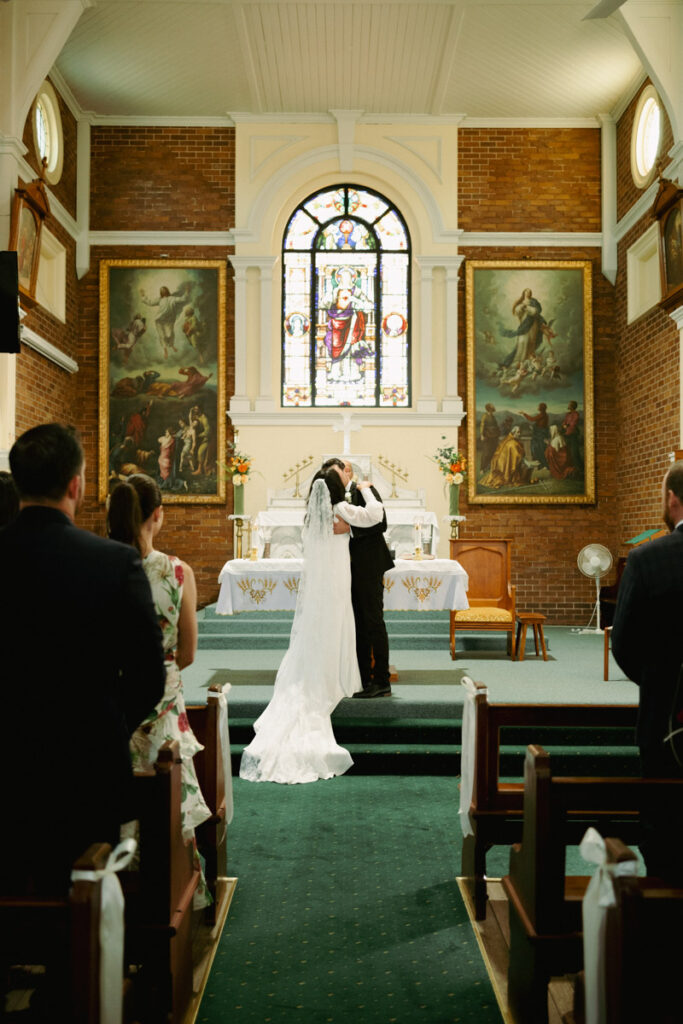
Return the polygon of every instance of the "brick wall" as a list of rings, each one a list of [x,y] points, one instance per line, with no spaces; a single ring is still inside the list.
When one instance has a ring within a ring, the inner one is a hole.
[[[93,230],[227,230],[234,227],[235,197],[234,163],[235,131],[230,128],[93,127],[91,135],[91,226]]]
[[[458,160],[459,227],[466,231],[601,231],[600,133],[598,129],[465,129],[459,131]]]

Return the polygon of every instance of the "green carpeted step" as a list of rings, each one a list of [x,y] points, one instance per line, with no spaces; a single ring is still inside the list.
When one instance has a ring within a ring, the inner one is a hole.
[[[231,633],[213,633],[201,632],[198,638],[198,648],[202,650],[220,650],[263,649],[286,650],[289,642],[289,632],[275,633],[269,627],[268,631],[261,629],[253,632]],[[390,650],[448,650],[449,640],[447,634],[414,634],[394,636],[389,637]]]

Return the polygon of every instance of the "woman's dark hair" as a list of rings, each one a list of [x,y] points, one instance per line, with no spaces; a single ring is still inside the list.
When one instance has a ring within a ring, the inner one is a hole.
[[[19,493],[11,473],[4,471],[0,471],[0,529],[14,521],[19,513]]]
[[[125,481],[117,484],[110,495],[107,517],[107,530],[109,538],[134,546],[141,552],[139,537],[142,525],[162,503],[161,491],[156,482],[144,473],[133,474]]]
[[[308,497],[310,500],[310,495],[315,481],[321,479],[325,482],[329,492],[332,505],[334,505],[345,500],[345,489],[344,484],[337,470],[333,468],[323,469],[318,470],[312,479]]]

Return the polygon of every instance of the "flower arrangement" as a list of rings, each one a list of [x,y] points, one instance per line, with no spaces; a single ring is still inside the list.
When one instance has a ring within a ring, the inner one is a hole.
[[[242,486],[248,478],[251,470],[251,456],[238,452],[235,441],[227,444],[228,454],[228,461],[223,467],[227,479],[231,482],[234,487]]]
[[[443,473],[448,484],[459,484],[463,483],[467,475],[467,461],[465,457],[451,446],[443,446],[436,449],[436,456],[432,459],[438,466],[440,471]],[[442,435],[442,441],[446,440],[445,435]]]

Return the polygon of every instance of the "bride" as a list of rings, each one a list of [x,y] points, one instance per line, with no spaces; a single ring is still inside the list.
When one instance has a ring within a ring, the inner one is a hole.
[[[383,506],[374,496],[367,481],[359,482],[367,507],[352,505],[345,501],[344,483],[337,469],[333,467],[317,474],[310,492],[302,537],[304,561],[289,647],[278,670],[272,699],[254,725],[255,739],[244,749],[240,770],[240,778],[256,782],[305,783],[342,774],[354,763],[348,751],[336,744],[330,716],[339,701],[362,689],[355,651],[355,629],[351,601],[351,584],[348,533],[333,534],[333,519],[342,519],[351,526],[366,527],[378,523],[383,517]]]

